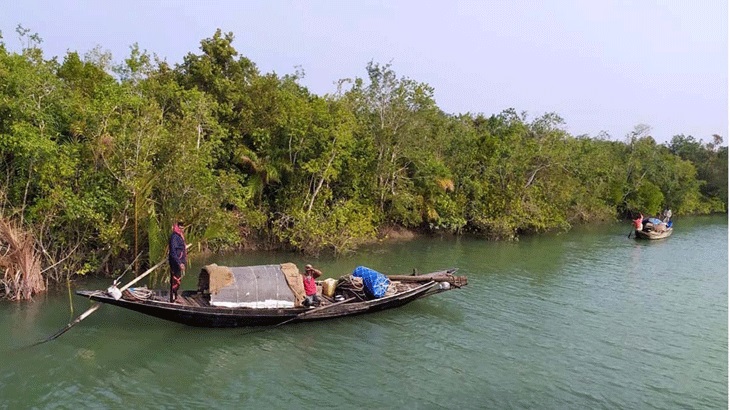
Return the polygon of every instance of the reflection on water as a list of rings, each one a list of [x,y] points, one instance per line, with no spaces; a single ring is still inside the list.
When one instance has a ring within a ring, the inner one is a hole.
[[[1,304],[0,331],[5,360],[0,366],[0,396],[7,408],[50,407],[115,407],[316,408],[322,407],[375,408],[727,408],[727,221],[726,217],[682,218],[670,239],[654,242],[627,239],[628,224],[581,227],[566,234],[546,235],[506,244],[465,238],[421,238],[408,242],[380,245],[343,258],[310,260],[298,254],[256,253],[217,256],[195,261],[190,273],[210,262],[230,265],[263,264],[291,261],[301,266],[310,261],[322,269],[326,277],[337,277],[363,265],[391,274],[432,271],[454,267],[469,278],[469,286],[418,301],[398,309],[365,316],[263,329],[199,329],[166,322],[107,305],[57,340],[31,349],[14,349],[51,335],[69,320],[67,294],[53,295],[34,304]],[[75,314],[85,311],[90,302],[75,297]],[[99,280],[77,285],[86,288],[104,288],[109,282]],[[183,281],[184,288],[196,287],[196,275],[188,274]]]

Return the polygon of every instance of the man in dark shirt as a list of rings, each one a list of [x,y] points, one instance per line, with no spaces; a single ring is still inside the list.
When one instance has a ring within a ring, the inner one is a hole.
[[[180,286],[182,275],[186,269],[187,255],[186,246],[183,231],[183,223],[180,221],[173,223],[171,236],[169,242],[169,251],[168,260],[171,270],[170,287],[170,301],[171,303],[175,302],[178,296],[177,293]]]

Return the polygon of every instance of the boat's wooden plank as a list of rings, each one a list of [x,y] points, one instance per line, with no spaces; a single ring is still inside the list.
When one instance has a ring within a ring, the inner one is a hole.
[[[206,306],[200,296],[195,296],[190,298],[189,299],[189,300],[193,306],[200,307]]]

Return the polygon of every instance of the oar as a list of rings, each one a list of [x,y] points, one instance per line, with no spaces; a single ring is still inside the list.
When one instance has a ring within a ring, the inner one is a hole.
[[[632,229],[629,233],[627,237],[628,238],[630,238],[632,233],[634,232],[634,231],[633,227]]]
[[[69,323],[63,328],[53,335],[44,340],[39,341],[29,346],[30,347],[38,345],[53,340],[57,338],[68,330],[100,308],[101,304],[99,302],[95,302],[95,304],[90,308],[82,314]]]
[[[294,320],[299,319],[303,317],[319,311],[325,310],[332,307],[345,303],[349,302],[355,299],[355,296],[338,302],[308,310],[304,312],[299,314],[296,316],[278,324],[273,327],[281,326]]]
[[[44,340],[35,343],[28,347],[31,347],[56,339],[78,323],[83,320],[101,307],[101,303],[96,302],[90,308],[53,335]],[[167,258],[163,258],[162,260],[139,276],[125,285],[119,290],[122,292],[164,264],[167,260]],[[186,249],[190,247],[189,243],[186,248]]]

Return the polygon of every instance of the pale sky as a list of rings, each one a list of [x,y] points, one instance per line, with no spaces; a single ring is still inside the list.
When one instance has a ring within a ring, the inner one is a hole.
[[[564,118],[569,133],[596,136],[602,131],[620,141],[639,124],[651,126],[651,135],[661,144],[677,134],[691,135],[708,143],[716,133],[728,139],[728,0],[491,0],[477,1],[335,0],[141,1],[0,0],[0,29],[7,47],[17,52],[21,46],[14,29],[19,23],[40,35],[46,57],[63,56],[67,50],[85,53],[97,46],[110,51],[117,63],[127,56],[133,42],[173,64],[181,62],[187,52],[199,53],[200,40],[211,37],[217,28],[235,33],[234,47],[265,72],[292,73],[300,66],[307,76],[300,82],[318,95],[333,93],[337,79],[368,76],[365,69],[367,62],[390,63],[397,75],[432,85],[438,106],[447,113],[474,113],[495,114],[509,108],[527,112],[530,119],[552,111]]]

